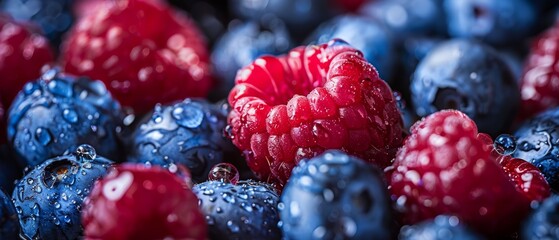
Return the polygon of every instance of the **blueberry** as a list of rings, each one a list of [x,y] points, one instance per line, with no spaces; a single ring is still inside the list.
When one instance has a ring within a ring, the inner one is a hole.
[[[559,239],[559,231],[557,231],[559,228],[559,196],[553,195],[546,199],[526,220],[521,231],[522,233],[522,239],[527,240],[552,239]]]
[[[14,205],[10,197],[7,196],[3,190],[0,190],[0,239],[19,239],[20,226],[18,220],[18,216],[15,209]]]
[[[421,61],[413,75],[410,86],[412,102],[418,116],[422,117],[443,109],[456,109],[462,111],[475,121],[480,131],[495,136],[502,132],[507,130],[515,115],[520,99],[519,88],[509,68],[494,49],[474,40],[456,39],[442,43],[435,48]]]
[[[95,181],[104,175],[112,164],[110,160],[97,156],[92,146],[85,145],[77,148],[87,149],[75,152],[69,155],[60,156],[48,160],[37,166],[23,177],[17,184],[12,196],[22,229],[22,235],[29,239],[75,239],[82,235],[82,228],[80,220],[80,210],[84,199],[89,193]]]
[[[423,240],[427,239],[432,240],[444,240],[448,239],[463,240],[481,240],[483,238],[470,230],[462,224],[460,222],[458,218],[454,216],[439,215],[435,219],[422,222],[412,226],[405,226],[401,228],[399,238],[401,240]]]
[[[546,111],[525,122],[515,131],[514,136],[516,139],[516,150],[513,154],[514,157],[523,159],[533,164],[541,170],[552,189],[559,192],[559,108],[555,108]]]
[[[186,11],[195,21],[200,29],[209,41],[210,45],[213,45],[217,38],[225,32],[227,23],[229,19],[229,9],[227,4],[224,4],[224,0],[191,0],[187,1],[181,0],[169,0],[168,2],[174,6]]]
[[[223,131],[226,125],[226,117],[220,107],[209,103],[204,100],[186,99],[184,101],[171,105],[157,105],[151,114],[146,115],[139,123],[133,134],[131,147],[129,152],[128,161],[149,164],[156,164],[168,168],[175,164],[181,164],[189,168],[193,181],[197,183],[205,181],[211,168],[215,165],[231,158],[236,154],[231,141],[223,137]]]
[[[388,82],[391,78],[396,56],[395,48],[393,41],[389,32],[375,20],[368,18],[352,15],[342,15],[322,24],[308,39],[309,42],[318,43],[326,43],[332,39],[337,38],[342,39],[363,53],[365,57],[379,72],[381,78]]]
[[[118,159],[119,147],[117,139],[117,131],[120,127],[122,116],[120,105],[111,96],[101,81],[93,81],[87,78],[77,78],[61,73],[56,69],[52,69],[45,72],[40,79],[27,83],[14,101],[9,111],[8,118],[8,141],[25,165],[34,166],[39,164],[49,158],[61,155],[69,150],[75,149],[78,145],[86,143],[94,146],[101,155],[114,159]]]
[[[391,231],[392,213],[383,173],[373,165],[368,164],[361,160],[336,150],[331,150],[311,159],[306,159],[299,162],[283,191],[279,207],[282,230],[285,239],[364,239],[373,237],[377,239],[390,239]]]
[[[15,158],[7,145],[0,145],[0,188],[7,192],[12,192],[14,187],[14,182],[21,177],[22,173],[23,172],[21,168],[18,164]]]
[[[537,8],[531,0],[444,0],[444,6],[448,20],[448,31],[451,36],[456,37],[462,37],[475,38],[494,45],[502,45],[513,44],[523,39],[531,34],[535,26],[537,18]]]
[[[377,1],[370,1],[361,7],[359,11],[362,14],[376,19],[392,31],[397,39],[402,40],[411,36],[438,35],[444,35],[446,26],[444,11],[441,5],[441,0],[381,0]]]
[[[209,233],[211,239],[281,239],[281,232],[277,225],[279,221],[279,216],[277,206],[279,200],[279,196],[272,187],[264,183],[255,182],[250,181],[240,181],[235,185],[228,183],[217,181],[209,181],[198,184],[193,187],[193,191],[199,199],[200,208],[206,217]]]
[[[74,0],[3,0],[0,5],[2,10],[11,14],[16,20],[25,21],[30,21],[35,23],[40,27],[42,31],[54,46],[57,46],[61,43],[63,36],[69,29],[73,23],[74,17],[72,11]]]
[[[250,64],[258,57],[266,54],[277,55],[285,53],[291,48],[293,44],[288,31],[285,25],[279,18],[267,17],[257,21],[250,21],[243,23],[236,21],[231,23],[229,30],[219,39],[214,48],[212,54],[212,63],[215,71],[224,83],[222,83],[219,92],[221,97],[226,97],[233,86],[236,74],[239,69]]]
[[[309,31],[313,29],[326,19],[334,14],[331,4],[325,4],[325,0],[268,0],[264,1],[244,0],[229,0],[229,5],[233,14],[234,15],[243,19],[247,19],[258,20],[267,15],[272,15],[276,16],[285,22],[293,36],[295,39],[299,36],[304,37]]]

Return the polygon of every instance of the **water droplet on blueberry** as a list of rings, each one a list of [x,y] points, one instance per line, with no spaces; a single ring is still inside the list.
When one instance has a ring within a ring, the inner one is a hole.
[[[494,144],[494,148],[499,154],[506,155],[511,155],[516,150],[517,146],[516,141],[514,137],[508,134],[501,134],[495,139]]]
[[[76,155],[81,158],[85,160],[94,160],[97,156],[96,154],[96,150],[91,146],[87,144],[83,144],[79,146],[78,146],[76,150]]]
[[[45,129],[40,127],[36,129],[35,136],[38,142],[44,146],[48,145],[52,140],[52,135],[48,129]]]
[[[238,182],[239,178],[239,173],[237,169],[234,165],[227,163],[219,163],[214,166],[210,171],[209,176],[208,174],[208,179],[212,181],[218,181],[228,183],[235,184]]]

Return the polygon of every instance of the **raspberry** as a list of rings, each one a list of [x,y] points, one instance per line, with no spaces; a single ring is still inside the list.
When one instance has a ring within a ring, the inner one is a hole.
[[[491,236],[500,236],[505,235],[518,228],[521,221],[528,214],[530,202],[525,196],[531,194],[518,191],[514,184],[499,164],[493,152],[491,139],[488,135],[479,133],[474,122],[463,113],[453,110],[443,110],[427,117],[413,126],[409,137],[405,140],[404,145],[397,153],[390,179],[392,196],[403,213],[403,221],[407,224],[412,224],[444,214],[455,215],[462,221],[476,230]],[[509,175],[515,163],[506,163]]]
[[[521,79],[521,98],[520,119],[526,119],[549,108],[559,105],[559,84],[556,83],[559,76],[559,69],[555,67],[559,64],[559,22],[538,37],[533,43],[531,47],[531,52],[527,58],[524,69],[523,75]]]
[[[282,185],[288,179],[295,164],[303,158],[309,158],[321,153],[328,149],[339,149],[382,167],[388,166],[402,140],[402,120],[391,90],[387,84],[379,77],[375,68],[365,60],[360,52],[342,41],[334,40],[326,44],[295,48],[287,55],[276,57],[266,56],[260,58],[238,72],[235,86],[230,93],[228,99],[232,109],[228,118],[231,136],[235,145],[245,153],[248,165],[257,176],[264,180]]]
[[[126,0],[113,4],[108,4],[99,11],[93,14],[85,14],[74,27],[63,47],[62,55],[63,61],[63,66],[67,72],[102,80],[114,96],[125,106],[132,107],[137,113],[142,114],[152,109],[156,103],[167,103],[189,97],[204,97],[211,87],[209,56],[205,43],[195,25],[188,19],[160,1],[142,0]]]
[[[32,25],[28,26],[20,23],[16,23],[9,15],[0,14],[0,51],[0,85],[0,100],[7,109],[17,94],[23,87],[26,82],[36,79],[41,75],[41,70],[44,65],[54,61],[54,55],[47,39],[41,35],[32,31]]]
[[[544,176],[537,167],[528,162],[518,158],[513,158],[509,156],[500,156],[496,159],[501,165],[504,171],[515,184],[518,191],[522,193],[531,201],[536,201],[540,202],[546,199],[550,194],[550,187]]]
[[[203,216],[198,207],[198,200],[194,194],[189,188],[184,181],[170,172],[158,166],[148,167],[142,164],[124,164],[115,167],[102,179],[96,183],[89,197],[85,201],[82,216],[82,223],[85,229],[85,239],[206,239],[207,227]]]

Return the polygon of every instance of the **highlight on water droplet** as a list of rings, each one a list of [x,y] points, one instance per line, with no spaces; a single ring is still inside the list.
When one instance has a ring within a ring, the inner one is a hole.
[[[214,181],[226,182],[227,183],[236,184],[239,180],[239,173],[236,167],[233,165],[229,163],[219,163],[214,166],[210,171],[208,177],[209,180]]]

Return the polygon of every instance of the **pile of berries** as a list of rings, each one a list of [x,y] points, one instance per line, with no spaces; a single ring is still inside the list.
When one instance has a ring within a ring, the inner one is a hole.
[[[0,239],[370,239],[519,239],[559,239],[559,59],[559,1],[547,0],[233,0],[226,1],[178,0],[33,0],[4,0],[0,2],[0,206]]]

